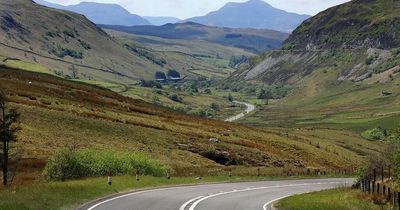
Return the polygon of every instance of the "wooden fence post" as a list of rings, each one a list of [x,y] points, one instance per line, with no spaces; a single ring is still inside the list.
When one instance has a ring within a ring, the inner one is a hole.
[[[386,198],[386,186],[384,184],[383,187],[382,191],[384,191],[382,193],[385,198]]]

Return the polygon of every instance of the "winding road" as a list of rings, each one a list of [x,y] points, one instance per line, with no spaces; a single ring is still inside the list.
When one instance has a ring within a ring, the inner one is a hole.
[[[297,180],[275,181],[249,182],[216,184],[164,188],[142,191],[138,191],[103,199],[84,205],[76,210],[269,210],[272,203],[282,198],[292,195],[351,185],[355,179],[337,179],[319,179]]]
[[[244,105],[246,106],[246,110],[243,112],[227,119],[224,121],[228,122],[231,122],[236,121],[242,118],[243,118],[250,113],[254,111],[256,107],[255,106],[255,105],[249,103],[237,101],[233,101],[233,103],[240,104],[240,105]]]

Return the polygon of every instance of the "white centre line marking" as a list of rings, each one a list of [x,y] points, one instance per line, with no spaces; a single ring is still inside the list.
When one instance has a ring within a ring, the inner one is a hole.
[[[186,207],[190,204],[196,200],[203,198],[203,196],[199,196],[197,197],[192,199],[183,204],[179,209],[180,210],[185,210]]]
[[[332,184],[348,184],[348,182],[327,182],[325,183],[313,183],[295,184],[285,185],[281,185],[266,187],[262,187],[247,189],[240,190],[236,190],[219,193],[214,194],[212,195],[206,196],[196,201],[190,206],[189,210],[195,210],[195,209],[199,203],[203,202],[203,201],[214,197],[228,194],[244,192],[251,191],[267,189],[279,188],[299,186],[319,185]]]

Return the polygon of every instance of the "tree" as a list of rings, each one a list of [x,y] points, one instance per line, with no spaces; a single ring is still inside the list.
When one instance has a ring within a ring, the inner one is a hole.
[[[165,81],[166,77],[166,76],[164,72],[157,71],[155,74],[155,78],[158,79],[164,79]]]
[[[69,69],[71,70],[72,74],[72,78],[74,79],[78,79],[79,77],[79,69],[76,68],[75,65],[72,65]]]
[[[228,98],[229,101],[232,102],[234,100],[232,95],[229,93]]]
[[[171,69],[172,70],[168,70],[167,75],[170,79],[172,77],[175,78],[180,78],[180,73],[178,71]]]
[[[1,114],[0,119],[0,142],[2,145],[2,157],[1,166],[3,174],[3,184],[5,187],[8,183],[9,163],[9,157],[10,143],[15,142],[16,140],[16,134],[19,129],[18,124],[19,114],[16,109],[9,109],[7,106],[7,101],[4,95],[0,93],[0,110]]]

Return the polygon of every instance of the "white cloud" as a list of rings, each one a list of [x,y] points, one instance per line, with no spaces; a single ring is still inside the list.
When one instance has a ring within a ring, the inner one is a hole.
[[[47,1],[65,5],[76,4],[83,1],[90,1],[102,3],[115,3],[119,4],[135,14],[146,16],[174,16],[180,18],[185,18],[207,14],[207,13],[218,9],[228,2],[244,2],[247,0],[47,0]],[[275,0],[264,0],[277,8],[296,13],[313,15],[330,7],[349,1],[350,0]]]

